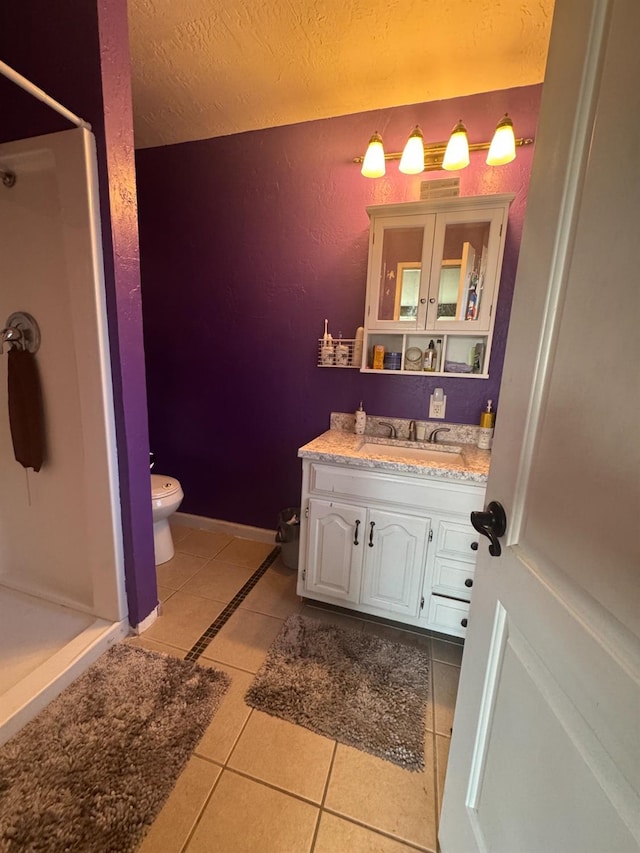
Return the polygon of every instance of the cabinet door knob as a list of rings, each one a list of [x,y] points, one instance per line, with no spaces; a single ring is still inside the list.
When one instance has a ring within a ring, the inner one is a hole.
[[[471,550],[476,551],[478,550],[479,544],[477,541],[476,542],[472,542],[470,545]]]
[[[430,304],[435,304],[436,300],[435,298],[430,298],[429,300]]]
[[[420,300],[420,304],[425,304],[427,300],[425,299],[427,298],[421,298]]]
[[[468,623],[468,622],[467,618],[463,618],[460,623],[462,627],[466,628]]]
[[[356,547],[359,543],[358,538],[358,531],[360,523],[361,523],[360,520],[356,520],[355,523],[355,530],[354,541],[353,543]]]
[[[467,588],[471,588],[473,585],[473,581],[471,578],[467,578],[464,583]]]
[[[374,531],[375,523],[373,520],[371,523],[370,521],[370,528],[369,547],[373,547],[373,535]]]

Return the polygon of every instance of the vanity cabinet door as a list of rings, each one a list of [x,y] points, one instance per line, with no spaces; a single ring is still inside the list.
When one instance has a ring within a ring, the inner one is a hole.
[[[374,509],[370,509],[367,518],[364,571],[362,583],[361,603],[389,613],[415,617],[420,609],[421,594],[430,524],[430,519]]]
[[[367,511],[360,507],[313,499],[309,500],[308,536],[305,590],[347,602],[359,603],[364,546],[364,531]]]

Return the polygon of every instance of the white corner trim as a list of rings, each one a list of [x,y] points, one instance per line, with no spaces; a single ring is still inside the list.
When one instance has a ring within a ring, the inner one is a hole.
[[[131,629],[135,635],[140,635],[150,627],[156,620],[159,614],[159,604],[137,625],[132,627]]]

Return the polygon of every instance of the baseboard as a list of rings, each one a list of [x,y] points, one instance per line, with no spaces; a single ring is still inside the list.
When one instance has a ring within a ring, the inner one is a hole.
[[[176,512],[170,519],[178,524],[193,528],[225,533],[229,535],[275,545],[275,539],[276,531],[200,516],[186,513]]]

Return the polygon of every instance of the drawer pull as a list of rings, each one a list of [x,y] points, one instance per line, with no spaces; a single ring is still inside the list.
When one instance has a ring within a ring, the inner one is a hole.
[[[358,538],[358,531],[360,523],[361,523],[359,519],[355,521],[355,530],[354,541],[353,543],[356,547],[359,543]]]
[[[468,622],[467,618],[463,618],[460,623],[463,628],[466,628],[468,623]]]
[[[373,535],[374,531],[375,523],[376,522],[372,521],[370,523],[370,532],[369,543],[369,547],[373,547]]]
[[[471,578],[467,578],[464,583],[465,587],[470,588],[473,586],[473,581]]]
[[[477,541],[473,541],[470,546],[471,550],[476,551],[478,550],[479,544]]]

